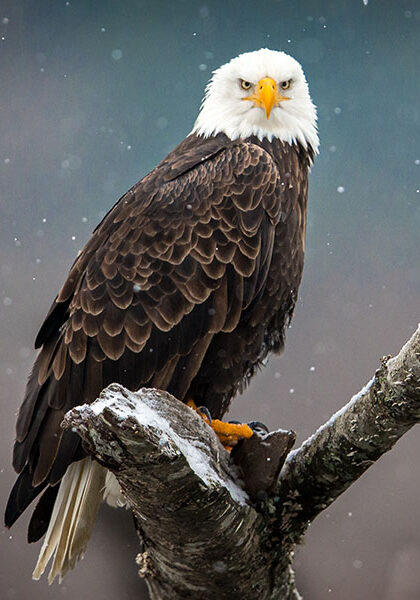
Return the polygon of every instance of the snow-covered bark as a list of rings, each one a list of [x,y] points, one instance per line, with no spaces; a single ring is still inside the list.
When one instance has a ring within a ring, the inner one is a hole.
[[[396,357],[385,359],[369,384],[298,449],[290,453],[277,481],[271,481],[290,445],[290,433],[278,432],[244,446],[236,459],[249,474],[243,477],[248,493],[243,489],[238,468],[205,422],[192,410],[165,392],[147,389],[133,393],[116,384],[109,386],[95,403],[75,408],[66,415],[64,426],[75,428],[94,457],[115,474],[133,511],[143,547],[137,558],[140,576],[145,577],[152,599],[220,598],[229,599],[291,600],[299,598],[291,565],[295,544],[301,540],[308,524],[416,423],[420,421],[420,327]],[[258,494],[255,490],[255,474],[259,474],[264,493]],[[274,460],[275,466],[267,471],[265,462]]]

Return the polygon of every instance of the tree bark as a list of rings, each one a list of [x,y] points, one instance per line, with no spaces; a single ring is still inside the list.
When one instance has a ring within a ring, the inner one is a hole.
[[[115,474],[132,509],[141,538],[142,550],[137,559],[140,577],[145,577],[152,599],[230,599],[290,600],[299,598],[291,565],[295,545],[301,541],[308,525],[406,432],[420,420],[420,327],[395,358],[383,359],[380,367],[368,385],[299,448],[289,454],[278,479],[277,474],[291,439],[290,433],[280,432],[256,438],[248,447],[244,444],[235,458],[228,454],[207,424],[192,410],[165,392],[148,389],[133,393],[116,384],[110,385],[92,405],[83,405],[67,413],[63,426],[74,428],[82,438],[88,451]],[[248,472],[265,474],[258,478],[248,476]],[[259,494],[255,487],[257,479],[261,488]],[[275,461],[267,470],[267,462]]]

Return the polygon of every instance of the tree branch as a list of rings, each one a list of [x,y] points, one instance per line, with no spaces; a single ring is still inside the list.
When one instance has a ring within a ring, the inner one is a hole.
[[[420,328],[394,359],[385,359],[369,384],[298,449],[290,453],[276,484],[277,475],[284,456],[294,439],[290,433],[278,432],[246,441],[233,458],[243,466],[239,470],[205,422],[192,410],[165,392],[145,389],[133,394],[117,384],[110,385],[93,404],[75,408],[67,414],[63,426],[76,428],[87,450],[116,475],[133,511],[143,544],[143,552],[138,556],[139,574],[146,579],[152,599],[211,598],[230,599],[290,600],[299,598],[291,565],[295,544],[300,541],[308,524],[420,419]],[[245,484],[250,496],[240,486]]]
[[[259,537],[263,522],[257,512],[247,503],[248,497],[239,484],[230,458],[211,429],[194,411],[165,392],[149,389],[133,393],[116,384],[111,384],[101,395],[100,399],[91,405],[85,405],[72,410],[66,417],[64,426],[76,428],[89,452],[114,472],[132,509],[141,532],[144,551],[138,558],[141,576],[146,576],[151,598],[254,598],[262,594],[266,598],[270,585],[266,565],[266,557],[260,548]],[[253,574],[250,584],[249,573]]]
[[[395,358],[384,358],[373,379],[339,411],[297,450],[291,453],[287,459],[280,477],[275,496],[276,509],[270,511],[275,513],[278,527],[296,542],[304,532],[308,524],[355,481],[383,454],[392,448],[398,439],[420,420],[420,326]]]

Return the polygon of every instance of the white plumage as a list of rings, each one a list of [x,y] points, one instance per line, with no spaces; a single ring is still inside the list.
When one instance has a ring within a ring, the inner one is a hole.
[[[309,144],[316,153],[319,145],[316,122],[316,108],[311,99],[308,86],[301,65],[292,57],[283,52],[266,49],[242,54],[216,70],[207,86],[200,112],[194,125],[193,132],[206,137],[224,132],[230,139],[245,138],[254,135],[260,139],[267,138],[271,141],[274,137],[291,144],[297,140],[306,148]],[[240,87],[240,80],[245,80],[255,85],[264,77],[271,77],[275,82],[292,81],[286,95],[291,99],[274,107],[268,120],[262,108],[243,100],[249,93]]]

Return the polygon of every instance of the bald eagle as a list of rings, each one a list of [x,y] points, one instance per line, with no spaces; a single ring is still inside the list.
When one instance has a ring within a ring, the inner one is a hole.
[[[19,476],[9,498],[5,521],[9,528],[35,498],[42,493],[29,524],[28,542],[36,541],[46,534],[33,577],[38,579],[53,556],[49,582],[64,575],[84,552],[101,500],[117,505],[122,501],[115,478],[106,469],[86,456],[78,436],[59,427],[65,413],[76,405],[93,402],[107,385],[115,381],[134,391],[145,385],[166,390],[182,401],[206,407],[214,418],[222,418],[236,392],[254,373],[270,351],[279,352],[283,347],[285,329],[293,314],[302,273],[304,258],[308,173],[318,149],[316,113],[300,63],[283,52],[263,49],[239,55],[215,71],[206,89],[200,112],[191,133],[156,167],[128,191],[106,215],[76,259],[36,338],[35,347],[41,349],[35,362],[17,420],[13,464]]]

